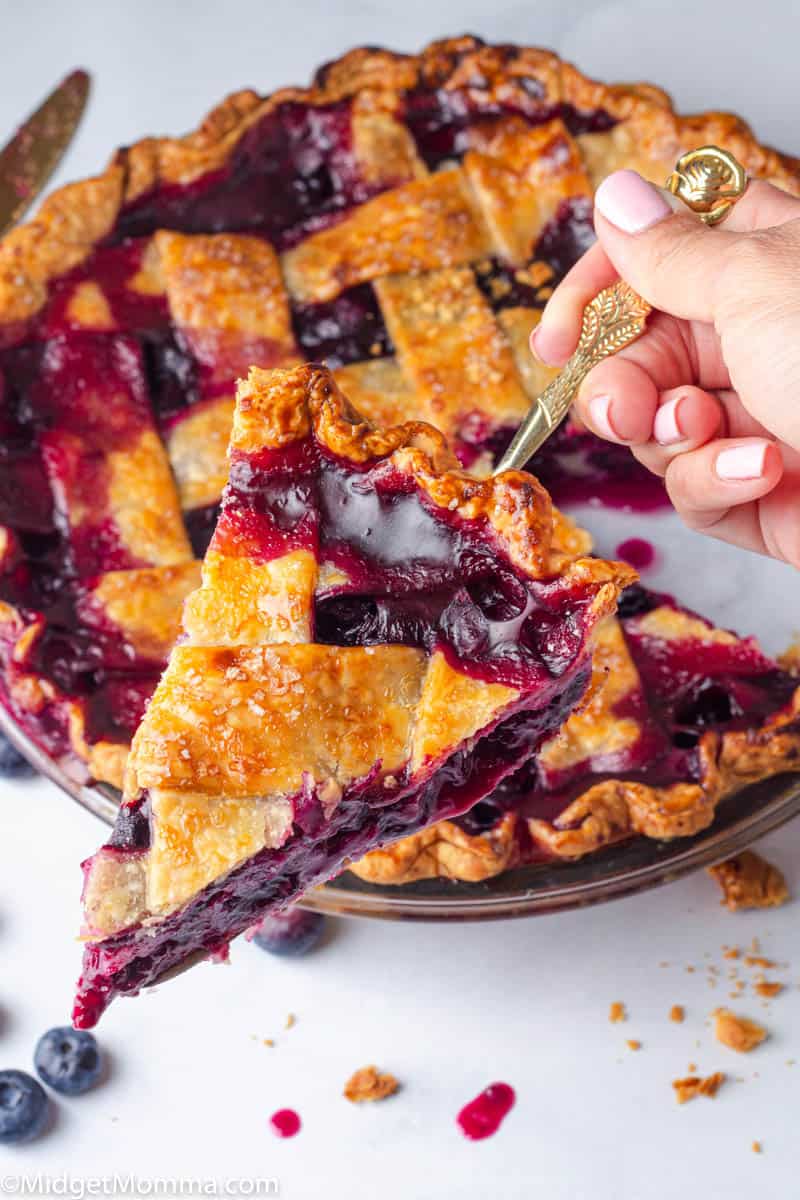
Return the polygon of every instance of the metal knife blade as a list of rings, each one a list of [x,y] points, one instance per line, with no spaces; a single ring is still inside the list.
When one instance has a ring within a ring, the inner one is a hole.
[[[85,70],[76,70],[69,74],[20,128],[0,152],[0,236],[19,220],[44,187],[72,139],[80,121],[89,94],[90,78]]]

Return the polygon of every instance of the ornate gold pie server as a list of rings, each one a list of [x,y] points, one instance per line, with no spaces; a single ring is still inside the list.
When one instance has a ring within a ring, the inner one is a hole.
[[[496,472],[523,467],[565,417],[584,379],[595,365],[633,342],[644,332],[651,306],[622,279],[599,293],[585,308],[578,347],[559,374],[535,401],[497,467]],[[741,164],[728,151],[712,145],[692,150],[681,157],[666,182],[667,189],[677,196],[709,226],[720,222],[747,188],[747,175]]]

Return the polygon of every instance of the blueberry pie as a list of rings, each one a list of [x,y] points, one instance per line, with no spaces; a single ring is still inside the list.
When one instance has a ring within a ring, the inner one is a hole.
[[[265,98],[247,89],[226,99],[186,138],[147,138],[118,152],[102,175],[53,193],[33,220],[0,240],[0,700],[17,724],[76,780],[122,788],[129,745],[178,635],[184,601],[209,596],[198,567],[218,519],[237,381],[253,367],[288,370],[309,361],[325,364],[354,406],[378,431],[414,420],[436,425],[474,477],[486,476],[548,373],[527,352],[528,337],[551,290],[592,239],[591,196],[599,179],[623,165],[661,182],[681,152],[705,142],[726,146],[754,174],[800,195],[800,163],[760,144],[740,119],[725,113],[678,116],[664,92],[649,84],[607,86],[591,80],[549,52],[460,37],[432,44],[416,56],[359,48],[321,69],[310,88],[287,88]],[[601,627],[589,707],[471,812],[368,859],[359,871],[394,883],[432,873],[476,879],[537,855],[575,855],[630,833],[681,835],[712,819],[715,803],[749,779],[792,766],[796,754],[793,680],[755,649],[672,602],[636,589]],[[621,447],[608,446],[567,421],[536,456],[531,468],[561,507],[586,498],[645,511],[665,503],[664,488]],[[382,604],[364,609],[345,593],[320,600],[313,644],[325,646],[324,628],[368,640],[415,623]],[[302,581],[302,555],[291,587],[276,583],[274,623],[292,623]],[[574,557],[589,550],[588,536],[556,519]]]
[[[78,1026],[91,1026],[114,995],[138,991],[197,952],[220,953],[230,939],[373,847],[465,811],[497,786],[563,723],[589,683],[592,630],[615,609],[619,589],[634,577],[630,567],[575,555],[569,523],[553,517],[548,495],[530,475],[511,471],[482,481],[462,471],[437,430],[416,421],[379,431],[349,409],[328,368],[309,364],[288,369],[253,369],[238,389],[230,446],[230,475],[198,588],[184,602],[183,631],[137,731],[127,761],[124,799],[111,840],[85,866],[86,951],[74,1016]]]

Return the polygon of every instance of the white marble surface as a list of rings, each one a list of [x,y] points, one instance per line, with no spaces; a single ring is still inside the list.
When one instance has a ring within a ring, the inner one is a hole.
[[[235,946],[230,967],[204,966],[138,1000],[117,1003],[99,1029],[113,1064],[108,1084],[83,1099],[60,1104],[53,1132],[27,1149],[0,1149],[0,1192],[11,1193],[20,1176],[69,1174],[74,1195],[93,1177],[138,1174],[143,1192],[151,1179],[278,1179],[282,1197],[379,1200],[548,1196],[549,1200],[662,1200],[674,1196],[796,1195],[795,1119],[800,1071],[786,1062],[800,1053],[800,933],[795,905],[769,915],[729,915],[718,906],[715,886],[703,875],[641,897],[585,912],[476,927],[342,922],[321,952],[301,962],[280,962],[245,944]],[[796,53],[800,16],[796,5],[728,3],[724,10],[682,1],[596,5],[569,0],[529,3],[432,0],[268,3],[55,3],[3,4],[0,140],[64,71],[80,63],[93,71],[92,106],[58,181],[96,170],[117,142],[188,128],[224,92],[248,83],[262,89],[306,79],[315,65],[359,41],[412,49],[430,37],[471,29],[489,38],[549,44],[605,78],[649,77],[671,88],[684,107],[730,106],[747,114],[761,135],[798,154]],[[101,838],[98,824],[45,783],[2,783],[6,816],[0,848],[0,1066],[28,1067],[36,1036],[65,1017],[77,968],[78,862]],[[783,568],[681,532],[671,516],[647,523],[661,560],[647,582],[671,588],[723,623],[757,632],[770,650],[779,650],[797,630],[798,578]],[[736,1007],[768,1022],[772,1039],[748,1059],[716,1046],[705,1022],[731,985],[709,986],[709,964],[722,970],[721,945],[760,937],[766,954],[790,965],[775,974],[790,985],[765,1014],[751,993]],[[458,1108],[494,1078],[517,1088],[518,1104],[494,1140],[466,1143],[453,1124]],[[374,1061],[400,1076],[404,1091],[385,1105],[356,1110],[339,1096],[352,1069]],[[669,1085],[691,1062],[732,1076],[716,1101],[676,1107]],[[767,849],[799,887],[800,825],[772,835]],[[643,528],[641,520],[591,514],[602,551]],[[298,1108],[305,1126],[295,1141],[278,1142],[267,1129],[268,1114],[285,1104]],[[624,1027],[607,1023],[608,1004],[624,1000],[631,1016]],[[673,1002],[687,1005],[686,1024],[670,1024],[666,1013]],[[644,1043],[636,1055],[624,1045],[628,1036]],[[289,1011],[298,1015],[295,1028],[283,1030]]]

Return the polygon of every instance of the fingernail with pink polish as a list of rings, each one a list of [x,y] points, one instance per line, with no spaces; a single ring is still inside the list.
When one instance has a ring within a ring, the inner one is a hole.
[[[672,208],[661,192],[633,170],[625,169],[615,172],[602,181],[595,195],[595,207],[605,218],[623,232],[634,234],[642,232],[671,214]]]
[[[763,475],[768,442],[754,442],[740,445],[723,450],[717,455],[715,469],[719,478],[726,481],[740,481],[758,479]]]
[[[531,351],[535,356],[541,360],[542,358],[537,342],[541,331],[541,326],[537,326],[532,332],[530,336],[529,343]]]
[[[678,396],[662,404],[656,411],[653,428],[653,436],[656,442],[663,446],[669,446],[685,440],[685,434],[681,431],[678,419],[678,409],[684,397]]]
[[[612,440],[617,440],[619,436],[614,429],[610,419],[610,396],[592,396],[588,403],[588,407],[592,424],[597,433]]]

